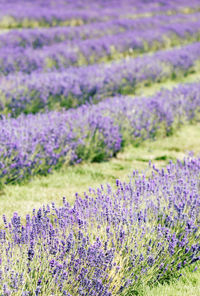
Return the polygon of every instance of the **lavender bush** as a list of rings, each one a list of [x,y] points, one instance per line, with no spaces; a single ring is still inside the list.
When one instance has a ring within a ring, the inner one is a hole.
[[[175,165],[171,163],[166,168],[159,171],[154,166],[150,177],[141,176],[134,171],[129,183],[116,182],[117,188],[113,189],[108,185],[95,190],[90,189],[83,199],[77,195],[74,205],[70,206],[63,197],[63,207],[56,208],[54,204],[45,206],[37,211],[33,210],[33,215],[26,215],[26,223],[22,224],[19,215],[15,212],[10,222],[3,216],[4,227],[0,231],[0,290],[3,295],[66,295],[70,296],[85,295],[104,296],[119,295],[143,295],[142,286],[147,285],[153,286],[157,282],[165,282],[180,276],[184,267],[189,266],[194,270],[200,258],[199,228],[200,210],[200,159],[188,159]]]
[[[95,103],[109,96],[113,96],[119,94],[124,94],[133,93],[139,85],[163,80],[169,78],[187,74],[192,71],[195,71],[195,66],[200,58],[200,43],[193,43],[193,44],[167,51],[160,51],[152,55],[146,55],[134,59],[131,58],[110,64],[100,65],[94,65],[78,68],[73,67],[64,72],[38,73],[33,73],[30,75],[19,74],[1,78],[0,97],[0,108],[2,114],[11,113],[13,117],[23,113],[35,113],[39,111],[43,111],[49,109],[57,109],[75,107],[89,101]]]
[[[136,1],[124,1],[120,4],[121,1],[111,1],[107,6],[105,2],[94,3],[94,1],[87,1],[86,3],[76,2],[66,3],[66,1],[57,1],[48,3],[48,1],[43,2],[31,3],[24,0],[24,4],[21,0],[20,3],[2,3],[0,7],[1,8],[0,19],[0,27],[12,28],[35,27],[49,27],[61,25],[76,26],[93,22],[119,18],[122,15],[126,15],[131,12],[134,14],[141,13],[145,6],[146,6],[145,11],[155,14],[157,13],[154,8],[155,5],[141,5],[137,8]],[[179,11],[179,5],[169,5],[166,7],[171,8],[175,11]],[[191,9],[198,10],[199,6],[197,3],[192,5]],[[162,7],[160,7],[162,12],[164,13]],[[23,11],[21,8],[23,5]]]
[[[88,0],[83,2],[79,1],[55,1],[34,1],[34,3],[27,1],[14,2],[12,1],[1,1],[0,8],[0,28],[16,28],[31,27],[46,26],[46,27],[62,25],[71,25],[71,26],[98,21],[102,21],[124,17],[139,17],[144,14],[145,16],[152,15],[171,13],[175,14],[181,12],[191,13],[200,10],[199,0],[191,0],[189,4],[187,0],[183,0],[172,2],[167,0],[163,1],[141,1],[139,2],[134,0],[124,1],[126,0],[121,1],[117,0],[108,2],[102,1],[90,1]]]
[[[102,61],[109,61],[117,57],[118,59],[126,56],[137,55],[141,53],[158,50],[166,47],[186,44],[191,41],[196,42],[200,40],[200,19],[197,22],[189,21],[185,23],[176,23],[159,26],[159,30],[152,29],[141,31],[128,31],[95,39],[83,40],[75,40],[66,44],[66,42],[50,46],[46,46],[38,50],[31,48],[25,50],[21,47],[9,47],[0,49],[0,68],[2,75],[6,75],[17,72],[31,73],[33,71],[45,72],[55,70],[64,70],[71,66],[78,66],[96,63]]]
[[[180,24],[191,23],[191,21],[195,22],[199,20],[200,15],[199,12],[192,15],[177,14],[169,16],[161,15],[163,16],[144,17],[136,19],[115,19],[110,21],[104,22],[99,22],[80,26],[76,27],[62,27],[40,28],[17,30],[11,30],[0,35],[0,47],[5,48],[6,47],[15,48],[20,47],[24,48],[33,47],[34,49],[38,48],[42,48],[44,46],[51,45],[65,41],[69,44],[69,41],[73,41],[75,43],[80,40],[90,39],[95,38],[99,38],[108,35],[112,35],[124,32],[129,31],[133,32],[138,35],[137,31],[142,31],[152,29],[159,29],[165,25],[170,23],[173,27],[175,23],[178,24],[178,34],[180,31]],[[189,30],[193,30],[192,26]]]
[[[36,174],[45,174],[50,172],[52,168],[60,167],[64,163],[68,164],[85,160],[94,161],[98,161],[106,159],[116,154],[122,147],[126,143],[137,143],[148,138],[155,138],[157,134],[168,135],[173,132],[173,128],[178,128],[185,120],[190,121],[199,119],[200,103],[200,83],[195,84],[183,85],[171,91],[163,91],[152,97],[143,98],[117,97],[108,99],[96,105],[84,105],[76,109],[60,112],[53,111],[42,114],[30,115],[26,116],[21,114],[17,119],[2,117],[0,124],[0,184],[20,181]]]

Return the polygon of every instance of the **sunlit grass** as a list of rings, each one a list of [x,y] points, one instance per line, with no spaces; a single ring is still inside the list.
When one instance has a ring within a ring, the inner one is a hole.
[[[160,284],[152,289],[148,287],[144,287],[144,296],[199,296],[200,294],[200,270],[196,269],[198,270],[194,272],[193,273],[194,267],[193,265],[189,270],[187,267],[187,269],[183,271],[183,273],[182,278],[181,276],[179,280],[172,281],[168,284],[160,285]],[[198,263],[198,268],[199,268],[200,267]]]
[[[150,86],[148,85],[142,87],[138,87],[136,90],[134,95],[141,96],[149,96],[154,95],[154,94],[162,89],[167,89],[171,90],[175,87],[180,83],[191,83],[200,81],[200,72],[198,71],[196,72],[188,74],[190,75],[180,77],[177,79],[172,80],[170,79],[163,82],[153,82]]]

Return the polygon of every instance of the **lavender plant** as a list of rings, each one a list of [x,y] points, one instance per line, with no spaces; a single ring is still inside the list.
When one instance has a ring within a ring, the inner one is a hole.
[[[129,183],[123,183],[117,180],[115,190],[108,185],[102,186],[96,190],[91,188],[82,199],[77,193],[75,204],[71,207],[63,197],[63,207],[57,209],[55,204],[45,206],[37,211],[33,210],[33,215],[26,215],[26,222],[22,223],[19,215],[15,212],[10,222],[3,216],[4,227],[0,229],[0,290],[3,295],[72,295],[92,295],[96,296],[105,295],[143,295],[142,286],[147,285],[153,286],[158,282],[165,282],[171,279],[180,277],[185,267],[190,266],[194,270],[200,258],[199,229],[199,208],[200,204],[199,189],[199,180],[200,159],[185,159],[184,162],[170,163],[165,170],[159,170],[154,167],[149,178],[134,171]]]
[[[38,50],[31,48],[25,50],[21,47],[9,47],[0,49],[0,68],[2,75],[6,75],[17,72],[28,73],[35,71],[43,72],[55,70],[62,70],[62,71],[71,66],[78,66],[92,64],[103,61],[110,61],[116,57],[118,58],[122,58],[140,54],[145,52],[154,51],[167,47],[186,44],[191,41],[196,42],[200,40],[200,20],[194,22],[189,21],[185,23],[176,23],[159,26],[159,30],[152,29],[141,31],[128,31],[109,36],[104,36],[98,39],[80,40],[75,40],[66,44],[66,42],[50,46],[46,46]]]
[[[182,85],[172,91],[164,91],[159,93],[152,97],[142,98],[118,97],[110,98],[96,105],[84,105],[76,109],[60,112],[53,111],[42,114],[30,115],[26,116],[22,115],[15,119],[3,117],[0,122],[0,182],[1,186],[6,183],[20,181],[36,174],[46,174],[50,172],[52,168],[57,168],[64,164],[72,164],[83,160],[94,161],[100,161],[113,156],[127,143],[132,143],[136,144],[148,138],[155,138],[158,134],[165,135],[169,135],[185,121],[190,121],[199,119],[200,93],[200,84],[194,84]]]
[[[46,110],[76,107],[87,102],[97,103],[106,97],[113,96],[119,94],[126,94],[133,93],[137,87],[146,84],[157,81],[162,81],[167,78],[172,78],[187,74],[198,69],[198,62],[200,58],[200,43],[194,43],[184,47],[171,50],[158,52],[150,56],[148,55],[134,59],[130,59],[124,60],[110,64],[100,65],[94,65],[78,68],[73,67],[64,72],[38,73],[33,73],[30,75],[19,74],[1,78],[0,96],[0,108],[2,114],[10,113],[14,116],[18,116],[21,113],[35,113]]]
[[[175,14],[181,12],[191,13],[199,10],[199,0],[193,0],[189,3],[185,0],[176,0],[176,2],[172,2],[167,0],[163,1],[153,1],[149,2],[143,1],[138,2],[134,0],[124,1],[126,0],[121,1],[117,0],[106,3],[105,1],[90,1],[88,0],[84,2],[78,1],[73,2],[71,1],[48,1],[35,1],[34,3],[27,1],[14,2],[12,1],[1,1],[0,8],[0,28],[20,28],[46,26],[46,27],[62,25],[69,25],[71,26],[98,21],[102,21],[119,18],[124,16],[129,17],[139,17],[142,15],[153,15],[171,13]]]
[[[15,30],[11,30],[0,35],[0,47],[5,49],[5,47],[15,48],[20,47],[24,48],[33,47],[34,49],[38,48],[42,48],[43,46],[47,46],[66,41],[66,46],[72,41],[75,43],[83,40],[104,37],[102,36],[112,35],[124,32],[129,31],[133,32],[138,35],[137,31],[142,31],[152,29],[158,30],[168,23],[172,24],[172,29],[175,23],[178,24],[178,34],[180,34],[180,24],[191,23],[191,21],[195,22],[199,20],[200,13],[198,12],[192,15],[176,14],[171,16],[167,15],[148,17],[144,17],[136,19],[115,19],[110,21],[102,22],[97,22],[90,24],[80,26],[76,27],[57,27],[43,28],[45,27],[31,29]],[[193,30],[192,26],[191,28],[188,30]]]

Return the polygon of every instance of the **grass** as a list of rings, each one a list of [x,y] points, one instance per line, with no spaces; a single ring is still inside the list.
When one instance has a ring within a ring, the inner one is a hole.
[[[147,296],[199,296],[200,294],[200,280],[199,282],[200,276],[200,271],[198,268],[196,272],[192,272],[192,270],[186,269],[186,270],[181,278],[177,281],[172,281],[168,284],[160,285],[157,286],[152,289],[145,287],[145,291],[144,295]],[[194,266],[193,269],[194,271]]]
[[[138,96],[149,96],[153,95],[157,92],[163,89],[168,89],[170,90],[177,86],[177,84],[188,83],[200,82],[200,72],[198,71],[198,72],[188,74],[190,75],[180,77],[177,79],[171,80],[169,79],[163,82],[153,82],[150,86],[138,87],[136,90],[135,95]]]
[[[65,167],[47,176],[39,176],[35,177],[29,182],[18,185],[8,185],[1,191],[0,200],[0,216],[5,214],[10,218],[15,210],[23,218],[26,214],[31,212],[33,208],[38,208],[47,203],[54,202],[59,205],[62,203],[62,197],[65,196],[69,203],[73,203],[77,191],[80,195],[88,191],[89,186],[96,188],[101,184],[109,183],[113,185],[116,179],[127,180],[135,168],[141,172],[147,170],[149,159],[159,167],[164,167],[170,160],[183,159],[188,152],[192,151],[196,154],[200,154],[200,123],[193,125],[185,125],[172,136],[154,141],[149,140],[144,142],[138,147],[128,146],[114,158],[107,162],[95,163],[83,163],[75,166]]]

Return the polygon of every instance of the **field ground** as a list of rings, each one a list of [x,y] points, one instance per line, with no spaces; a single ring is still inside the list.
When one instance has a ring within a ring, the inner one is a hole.
[[[200,280],[199,282],[200,274],[200,270],[198,270],[194,272],[187,270],[188,271],[184,271],[184,273],[180,279],[165,285],[160,285],[152,289],[151,289],[145,287],[145,296],[199,296],[200,294]]]
[[[169,80],[163,82],[155,83],[154,83],[149,86],[138,88],[135,95],[144,96],[150,96],[154,94],[164,88],[164,89],[168,89],[170,90],[177,86],[177,84],[182,83],[191,83],[200,81],[200,74],[199,72],[197,73],[193,73],[185,77],[182,77],[178,79],[172,80],[169,79]]]

